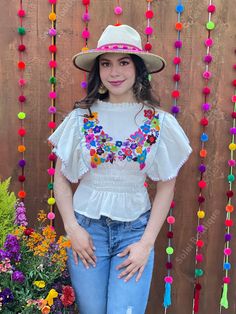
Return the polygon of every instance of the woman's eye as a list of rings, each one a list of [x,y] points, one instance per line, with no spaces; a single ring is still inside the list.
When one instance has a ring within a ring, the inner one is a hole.
[[[101,65],[105,67],[109,66],[109,63],[107,62],[102,62]]]
[[[124,65],[128,65],[130,63],[126,61],[121,61],[121,64]]]

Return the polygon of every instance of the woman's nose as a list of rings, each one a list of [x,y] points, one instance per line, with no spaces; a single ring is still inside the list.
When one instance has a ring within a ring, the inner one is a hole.
[[[119,70],[118,66],[114,65],[111,67],[110,75],[114,76],[119,75]]]

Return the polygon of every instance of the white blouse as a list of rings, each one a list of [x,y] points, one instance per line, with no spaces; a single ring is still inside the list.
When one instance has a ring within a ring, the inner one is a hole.
[[[139,103],[112,103],[99,100],[90,107],[94,118],[83,117],[85,113],[89,115],[89,110],[79,108],[72,110],[47,140],[54,146],[53,151],[62,161],[61,173],[72,183],[80,182],[73,196],[73,204],[74,210],[88,217],[98,219],[102,215],[121,221],[132,221],[151,208],[151,205],[145,182],[147,176],[155,181],[165,181],[176,177],[181,167],[187,160],[192,151],[188,138],[174,116],[158,108],[153,115],[152,109]]]

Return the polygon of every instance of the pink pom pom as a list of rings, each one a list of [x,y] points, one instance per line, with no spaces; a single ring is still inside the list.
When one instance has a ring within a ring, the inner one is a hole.
[[[212,46],[214,42],[213,42],[212,38],[208,38],[205,40],[205,44],[207,47],[211,47]]]
[[[50,176],[54,175],[55,173],[55,169],[53,168],[49,168],[47,171]]]
[[[57,95],[56,92],[50,92],[49,94],[49,98],[54,99],[58,96]]]
[[[90,20],[90,16],[89,13],[85,12],[86,13],[83,13],[82,17],[83,21],[87,22],[88,21]]]
[[[85,39],[88,39],[90,36],[90,32],[86,29],[84,29],[82,33],[82,37]]]
[[[57,66],[57,62],[55,60],[51,60],[50,62],[49,60],[49,66],[52,68],[56,68]]]
[[[153,28],[151,27],[146,27],[145,32],[145,34],[150,35],[153,33]]]
[[[48,32],[50,36],[56,36],[57,32],[56,29],[52,28],[48,30],[50,31]]]
[[[148,184],[145,180],[144,185],[146,187],[148,187]]]
[[[213,74],[209,71],[204,71],[203,76],[203,78],[208,79],[210,79],[212,75]]]
[[[224,250],[224,254],[227,255],[231,255],[232,251],[231,248],[225,248]]]
[[[164,279],[165,282],[168,283],[172,284],[173,282],[173,277],[171,276],[166,276]]]
[[[203,255],[202,254],[198,254],[196,255],[196,259],[198,262],[202,262],[203,260]]]
[[[175,217],[174,216],[170,216],[167,218],[167,222],[170,224],[174,224],[175,222]]]
[[[120,6],[116,6],[118,7],[115,7],[114,12],[117,16],[118,15],[122,14],[123,10]]]
[[[232,98],[232,102],[234,102],[235,104],[236,100],[236,95],[233,95]]]
[[[55,106],[51,106],[48,108],[48,112],[51,114],[55,114],[57,110]]]
[[[230,277],[224,277],[223,280],[224,283],[229,284],[230,282]]]
[[[47,216],[49,220],[51,220],[55,219],[55,214],[53,212],[49,212]]]
[[[233,160],[228,160],[228,165],[231,167],[235,166],[236,162],[236,161],[232,159]]]
[[[24,79],[19,79],[18,83],[20,86],[24,86],[26,84],[26,80]]]

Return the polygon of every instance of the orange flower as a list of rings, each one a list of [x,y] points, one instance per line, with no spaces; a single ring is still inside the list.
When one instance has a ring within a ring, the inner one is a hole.
[[[43,314],[47,314],[50,313],[50,307],[46,305],[47,306],[44,306],[41,310],[41,311]]]

